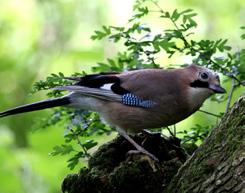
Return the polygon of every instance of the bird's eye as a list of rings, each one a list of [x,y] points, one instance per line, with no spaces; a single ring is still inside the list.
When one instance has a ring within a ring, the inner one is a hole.
[[[208,75],[206,72],[202,72],[201,74],[201,78],[205,80],[208,79],[209,76]]]

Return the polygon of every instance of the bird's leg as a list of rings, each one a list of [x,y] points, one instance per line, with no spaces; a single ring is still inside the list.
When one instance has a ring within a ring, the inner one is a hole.
[[[119,134],[121,135],[129,142],[140,152],[147,155],[151,158],[156,161],[159,161],[155,156],[146,150],[141,146],[134,141],[124,130],[120,129],[118,129]],[[136,151],[132,150],[134,151],[130,151],[134,153]]]

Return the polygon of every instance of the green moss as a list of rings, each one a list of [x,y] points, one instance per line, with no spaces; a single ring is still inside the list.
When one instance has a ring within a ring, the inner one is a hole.
[[[160,159],[160,163],[156,163],[147,156],[142,154],[127,154],[128,151],[134,149],[123,137],[118,137],[112,141],[100,147],[97,152],[93,155],[89,161],[88,168],[83,169],[77,174],[67,176],[63,184],[63,190],[72,193],[110,193],[124,193],[128,192],[141,193],[158,193],[162,192],[165,186],[162,186],[168,184],[177,172],[179,168],[186,160],[187,156],[182,149],[171,142],[171,140],[167,140],[159,135],[145,136],[140,135],[133,138],[140,144],[144,141],[144,146],[148,151],[153,152]]]
[[[182,193],[187,192],[190,187],[190,184],[201,183],[203,179],[210,177],[220,164],[226,159],[226,162],[231,164],[234,159],[238,154],[236,152],[243,148],[240,146],[244,145],[245,123],[245,96],[244,98],[239,100],[239,105],[235,104],[233,108],[230,112],[226,114],[217,128],[214,129],[204,143],[204,144],[199,147],[192,158],[180,171],[179,175],[174,177],[166,191],[163,193],[169,193],[178,192]]]

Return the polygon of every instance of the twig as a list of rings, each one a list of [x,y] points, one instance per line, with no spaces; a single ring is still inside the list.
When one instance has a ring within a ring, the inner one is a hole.
[[[229,109],[231,101],[234,91],[237,86],[235,83],[236,80],[233,78],[232,79],[232,87],[230,91],[227,103],[226,107],[226,111],[225,112],[227,113]]]
[[[228,100],[226,108],[226,112],[228,112],[230,105],[233,94],[236,87],[241,86],[239,85],[245,86],[245,81],[242,81],[237,78],[234,74],[228,74],[228,73],[227,69],[222,66],[216,62],[210,57],[209,60],[211,63],[219,67],[220,70],[221,68],[222,73],[227,76],[231,78],[232,80],[232,86],[231,91],[230,91]],[[169,19],[170,19],[176,29],[176,30],[180,31],[180,35],[181,35],[180,37],[184,43],[186,47],[193,51],[197,52],[197,53],[201,54],[201,52],[193,47],[187,40],[183,34],[179,29],[179,28],[175,21],[170,17]],[[164,11],[156,1],[152,0],[150,0],[159,10],[159,12],[164,13],[165,13]],[[200,110],[198,111],[217,117],[221,117],[218,115],[216,115],[212,113],[207,112]],[[237,81],[237,85],[236,83]]]
[[[174,133],[173,133],[169,127],[166,127],[169,132],[171,136],[175,137]]]
[[[245,82],[240,80],[234,75],[232,74],[233,75],[228,75],[228,77],[232,77],[231,78],[236,80],[238,83],[239,84],[234,86],[236,87],[241,85],[244,86],[245,86]]]
[[[152,2],[159,10],[159,12],[164,13],[165,13],[158,3],[156,1],[152,0],[149,1]]]
[[[174,135],[176,138],[176,125],[175,124],[173,125],[174,129]]]
[[[211,113],[207,111],[201,110],[199,109],[198,111],[206,114],[214,116],[220,118],[222,116],[212,113]]]
[[[87,150],[81,142],[80,138],[79,140],[79,135],[77,134],[76,133],[73,129],[69,130],[75,135],[76,139],[78,145],[81,146],[82,150],[83,150],[85,155],[89,157],[90,155],[87,151]]]

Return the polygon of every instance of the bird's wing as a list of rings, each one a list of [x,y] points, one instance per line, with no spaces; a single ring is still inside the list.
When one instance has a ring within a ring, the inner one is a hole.
[[[145,98],[144,94],[151,93],[155,89],[159,89],[159,85],[164,81],[168,81],[168,73],[166,73],[166,70],[158,69],[146,69],[142,70],[136,70],[120,73],[115,73],[115,72],[95,74],[88,75],[81,77],[69,77],[65,78],[76,81],[75,86],[82,86],[92,88],[104,89],[111,90],[113,93],[121,95],[129,93],[134,93],[132,94],[139,95]]]
[[[71,85],[69,86],[59,86],[52,89],[55,90],[64,90],[72,92],[80,93],[85,96],[89,96],[102,99],[103,100],[118,102],[121,102],[122,98],[122,96],[118,94],[111,92],[113,91],[102,89],[96,88],[92,88],[83,86],[75,85]]]
[[[158,96],[162,96],[166,95],[174,89],[172,88],[176,88],[175,81],[173,81],[173,77],[170,73],[169,71],[160,69],[148,69],[144,70],[139,70],[126,73],[123,73],[117,76],[120,78],[120,82],[121,82],[120,86],[126,90],[127,90],[141,98],[155,101]]]
[[[96,88],[106,90],[111,90],[113,93],[121,95],[127,93],[129,93],[130,92],[121,87],[121,81],[119,77],[118,78],[119,73],[113,72],[107,72],[109,73],[104,73],[87,75],[82,77],[66,77],[66,79],[73,80],[77,82],[73,85],[80,86],[91,88]]]
[[[125,79],[125,75],[121,76],[122,74],[126,74],[129,78],[135,76],[134,73],[139,71],[132,71],[131,72],[118,74],[114,73],[98,74],[88,75],[83,77],[73,78],[68,78],[76,81],[75,85],[67,86],[55,87],[54,90],[67,90],[72,92],[76,92],[80,93],[84,95],[111,101],[120,102],[126,105],[148,108],[152,107],[154,105],[154,101],[146,99],[147,97],[142,98],[136,94],[139,86],[140,86],[142,91],[147,85],[142,86],[141,82],[138,86],[136,80],[135,84],[125,84]],[[141,71],[144,72],[145,70]],[[135,80],[130,80],[133,81]]]

